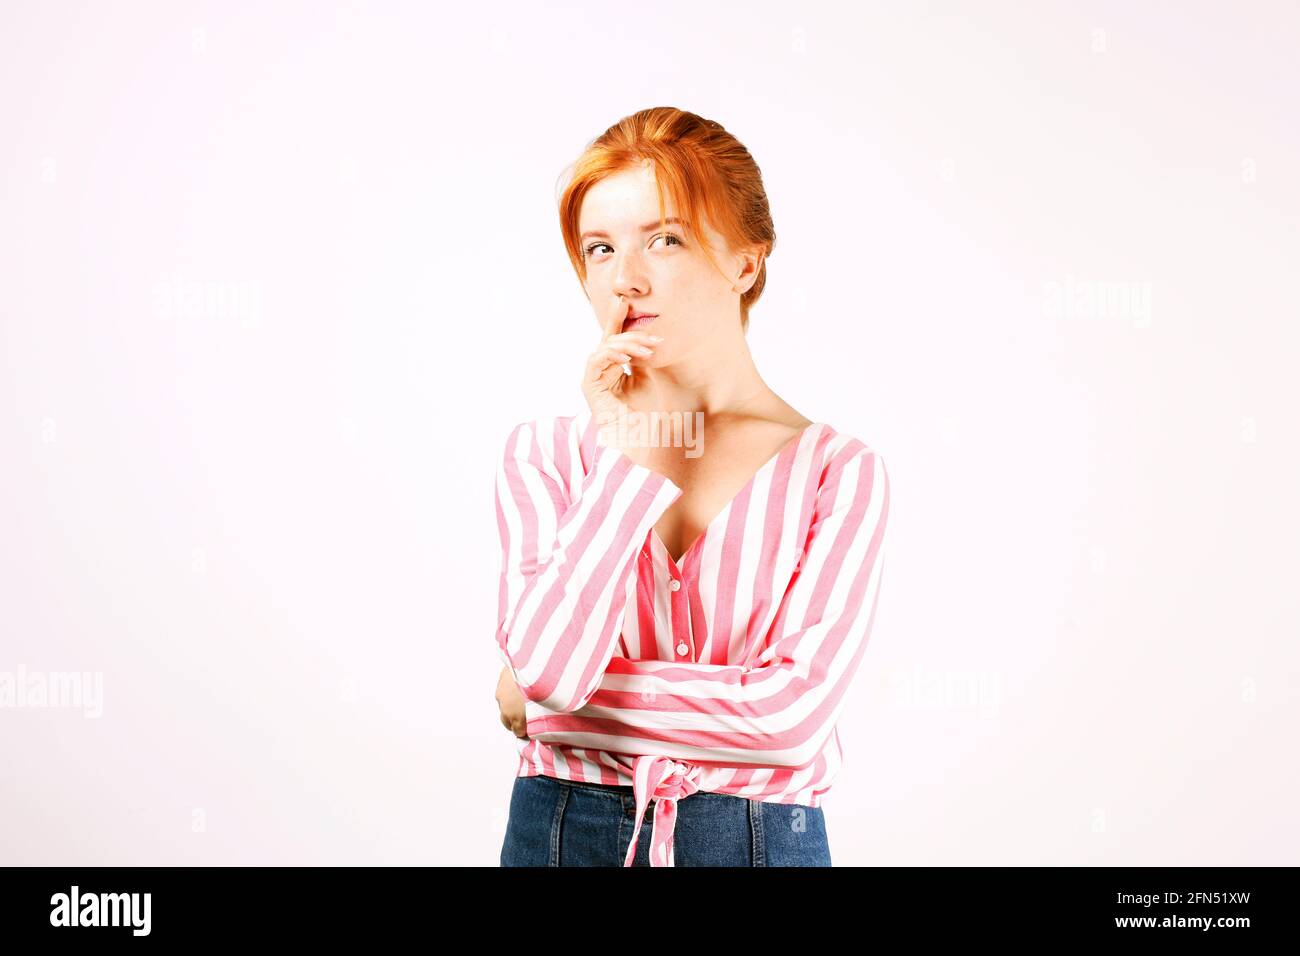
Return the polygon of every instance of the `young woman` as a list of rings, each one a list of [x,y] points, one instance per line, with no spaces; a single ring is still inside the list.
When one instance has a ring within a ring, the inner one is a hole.
[[[503,723],[522,742],[500,865],[831,865],[821,802],[843,759],[835,725],[870,634],[881,579],[889,487],[883,459],[864,442],[799,413],[761,379],[745,339],[750,311],[761,294],[775,235],[759,170],[746,148],[714,121],[665,106],[628,115],[593,142],[576,164],[559,203],[563,239],[603,335],[585,365],[583,413],[521,422],[509,434],[497,472],[496,501],[502,552],[497,646],[504,666],[496,693]],[[654,806],[650,841],[638,839],[650,803]]]

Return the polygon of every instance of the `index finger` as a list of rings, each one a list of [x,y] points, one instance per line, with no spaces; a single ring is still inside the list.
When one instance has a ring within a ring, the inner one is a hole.
[[[627,313],[627,306],[622,298],[616,298],[616,302],[609,315],[603,323],[604,339],[619,333],[622,329],[623,321]]]

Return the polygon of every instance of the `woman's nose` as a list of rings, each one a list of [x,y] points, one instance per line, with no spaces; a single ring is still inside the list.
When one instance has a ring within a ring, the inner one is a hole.
[[[644,274],[639,262],[622,259],[615,271],[613,287],[617,295],[627,296],[633,294],[645,294],[645,283]]]

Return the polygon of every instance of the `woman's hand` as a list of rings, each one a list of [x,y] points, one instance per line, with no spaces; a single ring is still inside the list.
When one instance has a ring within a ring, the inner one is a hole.
[[[649,357],[653,352],[653,346],[663,338],[644,330],[620,331],[628,310],[627,304],[620,297],[616,311],[612,310],[604,321],[602,339],[596,350],[588,357],[582,387],[584,396],[598,425],[598,441],[603,445],[617,446],[618,425],[630,411],[622,396],[624,374],[620,365]]]
[[[511,668],[507,666],[503,668],[497,685],[496,696],[500,711],[500,718],[503,725],[521,739],[528,739],[525,711],[525,700],[516,683]]]

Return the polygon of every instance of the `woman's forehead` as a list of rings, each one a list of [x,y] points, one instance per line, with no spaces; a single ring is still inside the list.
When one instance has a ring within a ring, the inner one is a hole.
[[[659,194],[652,174],[648,181],[639,170],[627,170],[611,175],[593,184],[585,193],[579,218],[623,219],[640,224],[648,218],[659,218]],[[676,212],[671,196],[664,192],[665,216],[675,216]]]

